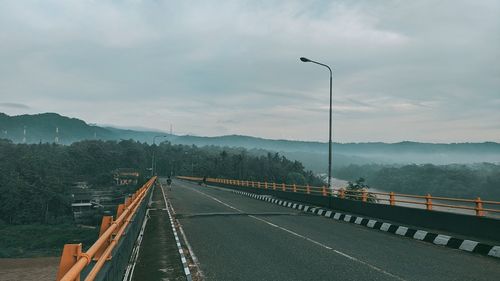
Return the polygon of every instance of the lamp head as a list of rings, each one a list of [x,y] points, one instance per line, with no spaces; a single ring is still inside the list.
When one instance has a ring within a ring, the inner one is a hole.
[[[304,57],[302,57],[299,59],[303,62],[310,62],[310,60]]]

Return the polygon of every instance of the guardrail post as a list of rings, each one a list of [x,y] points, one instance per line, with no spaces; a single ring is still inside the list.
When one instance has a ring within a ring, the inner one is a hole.
[[[117,218],[120,217],[120,216],[123,212],[125,209],[125,204],[119,204],[117,208],[116,218],[117,216]]]
[[[268,189],[268,185],[267,180],[264,184],[264,188],[267,189]]]
[[[364,188],[362,191],[362,200],[363,202],[367,202],[368,193],[367,192]]]
[[[296,184],[293,184],[293,192],[297,192]]]
[[[126,207],[128,207],[132,201],[132,198],[130,197],[126,197],[124,203]]]
[[[345,199],[345,190],[346,189],[343,188],[339,189],[338,194],[339,198],[344,199]]]
[[[257,188],[261,188],[260,184],[260,180],[258,183],[257,181]]]
[[[310,191],[310,186],[308,183],[306,187],[307,193],[308,194],[310,194],[311,190]]]
[[[284,183],[282,183],[282,191],[286,191],[286,184]]]
[[[481,197],[477,197],[476,201],[475,199],[476,208],[475,206],[476,216],[484,216],[483,203],[481,199],[479,198]]]
[[[428,210],[432,210],[432,198],[430,194],[428,194],[425,196],[426,202],[426,209]]]
[[[276,184],[277,183],[273,182],[273,190],[276,190]]]
[[[101,237],[106,230],[112,225],[113,221],[113,216],[103,216],[102,219],[101,226],[99,232],[99,237]],[[93,259],[94,260],[98,260],[107,247],[109,246],[111,239],[108,239],[99,249],[96,253]]]
[[[389,195],[389,201],[391,206],[394,206],[395,204],[395,196],[394,192],[390,192]]]
[[[56,280],[57,281],[61,280],[64,275],[75,265],[82,253],[82,245],[81,243],[79,244],[65,244],[63,250],[61,257],[58,271],[57,275]],[[78,275],[76,279],[73,280],[77,281],[80,281],[80,275]]]
[[[323,186],[322,189],[322,194],[323,196],[327,196],[326,186]]]

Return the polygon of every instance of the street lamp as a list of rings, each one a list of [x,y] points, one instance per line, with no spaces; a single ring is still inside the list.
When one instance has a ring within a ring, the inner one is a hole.
[[[331,68],[327,65],[319,62],[314,61],[304,57],[299,58],[303,62],[309,62],[320,65],[325,67],[329,69],[330,75],[330,91],[329,112],[329,148],[328,167],[328,187],[330,190],[331,186],[331,178],[332,146],[332,72]]]
[[[156,148],[152,147],[152,153],[151,176],[154,176],[155,164],[155,149]],[[165,137],[169,137],[166,135],[158,135],[153,137],[153,147],[155,144],[155,140],[156,138]]]

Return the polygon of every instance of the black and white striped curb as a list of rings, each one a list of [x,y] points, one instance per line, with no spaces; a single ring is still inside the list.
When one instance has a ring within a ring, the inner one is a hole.
[[[252,193],[232,190],[234,193],[251,197],[252,198],[269,202],[282,206],[316,214],[322,216],[375,229],[402,236],[451,248],[479,254],[496,258],[500,258],[500,246],[493,246],[482,243],[476,241],[460,239],[446,235],[433,233],[422,230],[414,229],[407,227],[374,220],[352,215],[337,212],[329,210],[274,198],[268,195],[260,195]]]
[[[181,245],[180,242],[175,226],[173,217],[171,214],[169,207],[165,198],[165,194],[163,193],[164,198],[167,205],[165,209],[167,210],[169,218],[174,235],[177,247],[180,255],[187,281],[192,281],[192,278],[190,270]]]

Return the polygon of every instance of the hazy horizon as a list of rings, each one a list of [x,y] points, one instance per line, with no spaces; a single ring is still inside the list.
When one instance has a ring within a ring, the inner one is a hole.
[[[234,134],[214,135],[185,134],[177,134],[174,130],[172,135],[182,136],[205,137],[210,137],[212,138],[230,136],[234,136],[251,137],[260,139],[282,141],[311,142],[328,143],[328,141],[322,141],[302,139],[291,139],[269,138],[259,136],[251,135]],[[104,128],[111,128],[127,130],[131,130],[141,132],[155,132],[169,134],[170,132],[166,130],[152,128],[142,127],[133,127],[119,126],[111,124],[89,123],[82,119],[72,116],[66,116],[62,115],[60,116],[71,118],[75,118],[79,119],[83,121],[87,124],[91,126],[95,125]],[[350,144],[373,143],[379,143],[392,144],[404,142],[418,142],[412,140],[403,140],[392,142],[370,141],[371,140],[363,141],[340,142],[333,139],[333,143],[344,144]],[[500,143],[496,141],[484,140],[485,141],[469,142],[419,142],[418,143],[441,144],[449,144],[472,143]],[[44,114],[61,114],[54,112],[41,112],[39,113],[29,114],[11,115],[8,116],[12,117],[26,115],[30,116]],[[5,114],[4,112],[0,112]]]
[[[171,123],[175,134],[209,136],[237,134],[265,138],[324,142],[328,140],[328,71],[320,66],[298,61],[303,56],[331,65],[333,69],[333,138],[335,142],[393,142],[408,141],[438,143],[500,141],[500,16],[500,1],[426,1],[410,2],[388,1],[215,1],[148,1],[6,1],[0,3],[0,97],[0,111],[11,115],[53,112],[94,123],[133,128],[147,128],[169,132]]]

